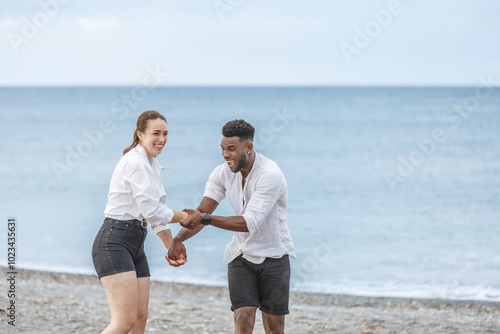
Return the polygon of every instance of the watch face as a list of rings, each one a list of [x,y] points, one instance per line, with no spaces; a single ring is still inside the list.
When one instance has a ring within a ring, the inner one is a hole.
[[[206,214],[202,222],[205,226],[206,225],[210,224],[210,215],[208,214]]]

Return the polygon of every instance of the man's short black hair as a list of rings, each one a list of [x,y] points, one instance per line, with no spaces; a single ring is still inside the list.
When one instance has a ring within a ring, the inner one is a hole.
[[[226,123],[222,129],[222,135],[225,137],[231,137],[238,136],[241,142],[242,139],[248,139],[253,141],[255,130],[253,126],[245,121],[241,119],[235,120]]]

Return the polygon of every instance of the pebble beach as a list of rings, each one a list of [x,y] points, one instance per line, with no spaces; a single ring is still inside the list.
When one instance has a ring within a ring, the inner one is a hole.
[[[286,319],[286,333],[427,333],[500,333],[500,303],[477,301],[463,301],[420,299],[368,297],[292,292],[290,303],[290,313]],[[108,324],[109,312],[103,288],[96,276],[26,270],[18,270],[16,277],[16,310],[15,327],[8,324],[8,283],[6,279],[1,279],[0,315],[1,313],[0,333],[31,333],[35,334],[72,333],[100,333]],[[145,333],[181,333],[185,334],[224,333],[234,333],[233,314],[230,310],[227,288],[220,287],[152,281],[149,318]],[[259,310],[254,333],[264,333]],[[2,268],[3,276],[6,277],[7,268]]]

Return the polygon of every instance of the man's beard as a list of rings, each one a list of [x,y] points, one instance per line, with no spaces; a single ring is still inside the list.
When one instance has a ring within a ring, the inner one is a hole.
[[[246,155],[243,154],[239,160],[238,161],[237,167],[234,173],[237,173],[241,171],[241,170],[245,165],[247,161]]]

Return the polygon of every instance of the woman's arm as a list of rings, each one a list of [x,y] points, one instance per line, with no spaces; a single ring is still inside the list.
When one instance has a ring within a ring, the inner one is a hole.
[[[188,213],[187,213],[183,211],[175,211],[174,209],[174,215],[170,223],[181,223],[188,219],[189,216]]]
[[[171,245],[173,239],[172,234],[170,229],[166,230],[164,230],[160,232],[157,234],[167,249],[169,249]]]

